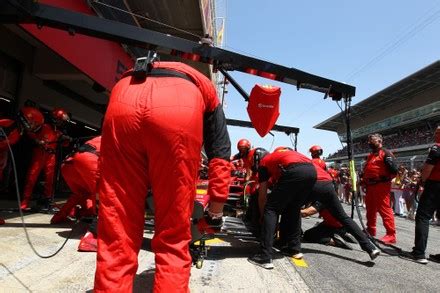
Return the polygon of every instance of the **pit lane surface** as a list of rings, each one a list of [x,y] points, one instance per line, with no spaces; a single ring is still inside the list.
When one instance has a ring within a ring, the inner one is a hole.
[[[373,263],[369,261],[368,255],[355,246],[355,250],[351,251],[310,243],[303,243],[304,262],[295,263],[289,258],[276,254],[274,260],[275,270],[267,270],[254,266],[245,259],[256,251],[258,244],[251,240],[229,239],[227,241],[215,240],[210,244],[209,256],[205,261],[202,269],[192,268],[190,286],[192,292],[264,292],[268,291],[283,292],[364,292],[368,291],[395,292],[439,292],[440,284],[440,264],[431,262],[427,265],[422,265],[394,256],[383,254]],[[85,227],[81,225],[77,227],[72,240],[68,241],[66,246],[56,257],[49,259],[41,259],[34,255],[27,243],[17,213],[2,211],[0,216],[6,218],[7,224],[0,227],[0,291],[9,292],[84,292],[92,289],[96,257],[94,253],[77,253],[76,249]],[[48,225],[51,215],[37,213],[26,215],[26,221],[29,225],[30,236],[36,247],[41,253],[48,254],[54,251],[70,232],[69,226],[54,226]],[[154,270],[154,257],[150,250],[151,232],[146,231],[144,244],[139,257],[139,267],[135,281],[134,293],[148,290],[152,286]],[[414,234],[414,222],[396,217],[398,233],[398,245],[406,250],[411,250]],[[440,228],[431,225],[428,247],[428,253],[440,253]],[[303,228],[307,229],[321,220],[313,217],[303,221]],[[379,229],[379,236],[384,230]],[[2,208],[8,204],[2,203]]]

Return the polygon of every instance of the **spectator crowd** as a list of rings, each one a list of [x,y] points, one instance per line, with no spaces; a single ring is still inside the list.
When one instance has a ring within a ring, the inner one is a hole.
[[[420,145],[429,144],[431,143],[433,135],[433,130],[426,126],[426,127],[415,128],[411,129],[404,130],[394,133],[388,135],[384,135],[384,139],[386,142],[385,147],[390,150],[393,150],[401,148]],[[367,138],[364,138],[353,143],[353,151],[355,155],[358,154],[368,153],[369,151],[367,140]],[[347,152],[347,148],[345,145],[343,148],[332,154],[326,158],[329,159],[341,157],[346,156]]]

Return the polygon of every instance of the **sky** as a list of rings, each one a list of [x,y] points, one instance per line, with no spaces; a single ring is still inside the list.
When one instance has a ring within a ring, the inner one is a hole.
[[[223,0],[224,15],[226,19],[224,48],[233,51],[273,62],[277,64],[298,69],[327,78],[356,86],[356,95],[351,104],[355,104],[413,73],[440,59],[440,0],[411,1],[407,0],[334,1],[322,0],[296,1],[288,0]],[[302,89],[298,91],[295,86],[236,72],[230,73],[249,94],[255,84],[281,86],[280,113],[277,124],[301,128],[298,137],[298,151],[308,155],[308,149],[313,145],[319,145],[323,148],[325,157],[342,147],[336,133],[312,128],[314,126],[340,112],[336,103],[330,99],[324,100],[322,93]],[[232,145],[232,153],[236,153],[236,142],[243,137],[249,139],[254,147],[263,147],[271,151],[277,146],[292,146],[289,137],[283,133],[274,132],[275,138],[268,134],[262,139],[253,128],[228,127]],[[225,103],[225,113],[227,118],[249,120],[246,108],[247,104],[235,89],[229,85]]]

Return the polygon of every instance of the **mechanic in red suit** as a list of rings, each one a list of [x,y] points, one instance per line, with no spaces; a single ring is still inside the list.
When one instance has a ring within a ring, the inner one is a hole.
[[[251,144],[249,140],[245,139],[240,139],[237,144],[237,147],[238,153],[234,155],[231,159],[231,161],[240,160],[238,159],[243,159],[247,158],[249,151],[251,148]]]
[[[53,124],[45,123],[39,131],[29,135],[36,143],[36,145],[32,151],[32,159],[27,173],[26,182],[23,191],[23,199],[21,205],[21,210],[29,209],[29,204],[35,184],[41,171],[44,171],[45,179],[44,190],[46,206],[48,206],[53,195],[54,175],[56,160],[56,149],[59,141],[63,134],[59,129],[60,125],[61,125],[69,120],[67,113],[61,109],[55,109],[51,114],[53,120]]]
[[[309,152],[310,152],[312,157],[312,161],[315,165],[320,167],[324,169],[325,170],[327,170],[326,162],[319,157],[323,154],[323,150],[320,146],[316,145],[314,145],[310,147]]]
[[[192,261],[189,251],[189,244],[191,240],[190,222],[196,191],[196,181],[201,149],[203,143],[209,162],[209,183],[208,192],[210,199],[206,218],[208,222],[217,223],[221,220],[224,203],[227,199],[231,168],[230,163],[230,142],[223,111],[212,82],[198,71],[182,63],[156,61],[151,63],[146,78],[129,70],[113,88],[103,125],[101,152],[101,177],[99,189],[98,249],[94,291],[99,292],[132,292],[133,281],[138,267],[138,255],[143,237],[145,200],[148,188],[152,188],[155,205],[155,232],[152,243],[156,266],[153,292],[187,292]]]
[[[277,151],[270,154],[263,149],[257,149],[252,160],[253,168],[258,168],[259,188],[259,205],[262,216],[261,252],[248,259],[252,263],[267,269],[273,269],[272,256],[272,249],[275,231],[279,215],[281,215],[280,230],[280,246],[282,253],[294,258],[302,258],[300,238],[301,230],[301,207],[307,202],[318,201],[325,205],[332,215],[345,226],[351,234],[355,236],[363,250],[367,252],[373,261],[380,253],[364,234],[352,219],[348,217],[341,205],[334,190],[331,176],[323,169],[314,165],[310,159],[298,152],[286,149]],[[272,179],[273,184],[272,193],[267,194],[269,179]]]
[[[249,140],[245,139],[240,139],[237,144],[237,148],[239,152],[232,157],[231,159],[232,163],[234,161],[240,160],[242,163],[243,168],[246,170],[246,174],[245,181],[253,180],[251,178],[252,175],[250,163],[248,161],[248,157],[251,150],[251,143]]]
[[[18,142],[20,138],[24,132],[29,133],[33,133],[39,130],[42,126],[44,122],[44,117],[42,113],[37,109],[32,107],[23,107],[19,112],[16,120],[8,119],[0,119],[0,127],[3,129],[0,132],[0,182],[4,181],[3,180],[3,173],[7,163],[9,150],[8,143],[11,146]],[[4,224],[4,220],[0,218],[0,224]],[[5,141],[7,136],[8,141],[9,142]]]
[[[366,195],[365,199],[367,223],[367,230],[370,235],[376,236],[376,228],[377,212],[382,217],[384,226],[386,230],[386,235],[380,240],[388,244],[396,243],[396,232],[394,218],[394,214],[390,204],[390,200],[391,180],[397,175],[397,167],[394,161],[394,157],[392,153],[386,149],[382,147],[383,139],[380,134],[376,133],[368,135],[368,142],[372,151],[368,156],[364,167],[362,183],[366,188]]]
[[[6,134],[10,146],[16,144],[24,133],[33,133],[38,131],[42,126],[44,122],[44,117],[42,113],[37,109],[33,107],[23,107],[19,112],[16,120],[4,118],[5,119],[0,119],[0,127],[4,130],[0,132],[0,183],[3,179],[3,171],[6,166],[9,152],[8,145],[5,136]]]
[[[51,223],[54,224],[66,221],[71,212],[77,205],[81,205],[81,216],[87,217],[96,215],[96,201],[97,183],[99,176],[98,159],[99,161],[99,153],[101,142],[101,135],[88,141],[79,147],[77,151],[71,156],[65,159],[61,167],[62,176],[72,192],[72,194],[68,200],[63,206],[59,212],[52,217]]]
[[[338,221],[323,204],[318,201],[316,201],[309,206],[301,210],[301,214],[302,218],[311,216],[317,213],[319,213],[320,218],[324,220],[317,225],[305,231],[304,230],[303,239],[308,242],[317,243],[349,249],[353,249],[348,242],[353,243],[358,243],[356,239],[350,234],[346,230],[341,222]]]
[[[331,165],[327,170],[328,174],[329,173],[333,180],[333,184],[336,192],[338,193],[338,187],[340,182],[339,181],[339,171],[335,169],[333,165]]]

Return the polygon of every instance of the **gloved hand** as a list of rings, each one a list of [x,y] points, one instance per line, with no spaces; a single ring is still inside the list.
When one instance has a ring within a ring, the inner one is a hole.
[[[214,214],[210,212],[209,211],[206,211],[204,217],[205,221],[209,226],[211,228],[216,230],[220,230],[223,224],[223,222],[222,213],[218,214]]]

